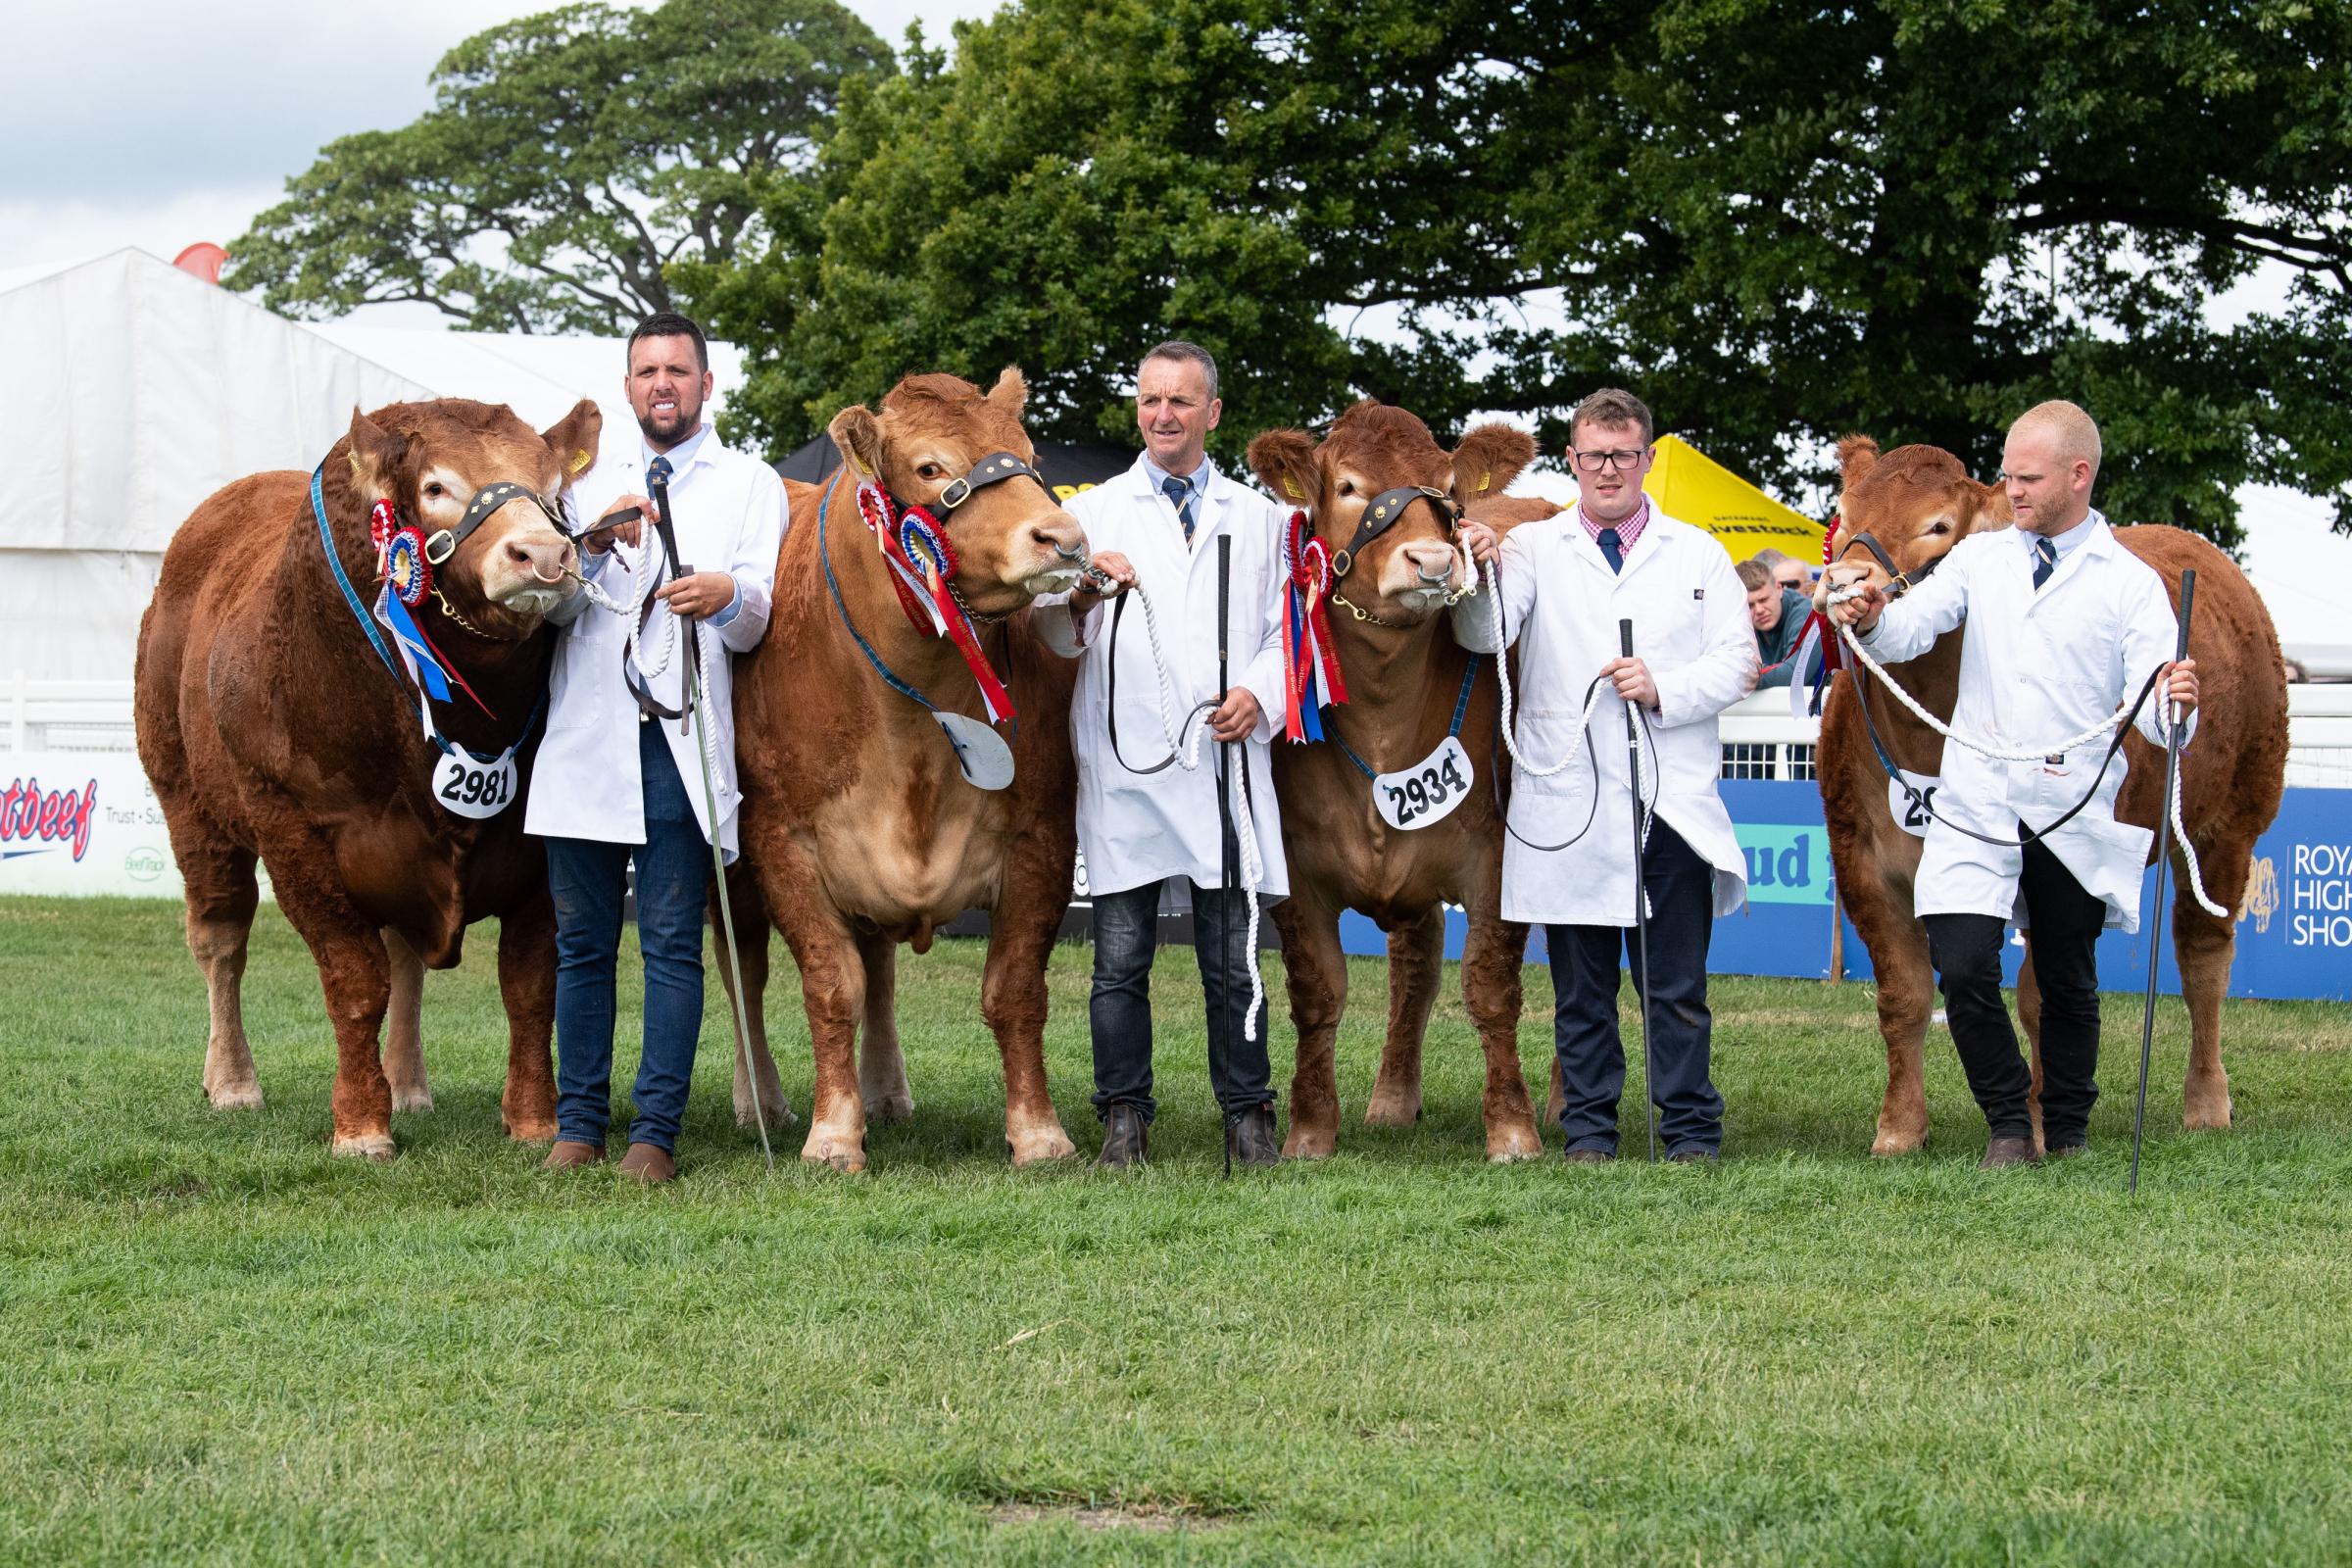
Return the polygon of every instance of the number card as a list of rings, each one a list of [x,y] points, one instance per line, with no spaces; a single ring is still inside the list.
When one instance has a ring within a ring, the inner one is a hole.
[[[975,787],[993,792],[1009,786],[1015,775],[1015,763],[1011,751],[1000,734],[985,722],[961,714],[935,710],[932,714],[954,749],[961,774]]]
[[[1446,817],[1467,797],[1476,775],[1469,757],[1456,737],[1450,735],[1421,763],[1398,772],[1376,775],[1373,784],[1373,800],[1383,820],[1394,829],[1408,831],[1422,829]]]
[[[1925,838],[1932,818],[1929,809],[1940,785],[1940,777],[1918,774],[1903,769],[1902,783],[1889,778],[1888,789],[1890,810],[1897,825],[1914,836]]]
[[[433,777],[433,792],[444,808],[461,816],[479,820],[494,817],[514,802],[517,786],[517,770],[511,751],[490,762],[476,761],[460,749],[443,756],[436,764]]]

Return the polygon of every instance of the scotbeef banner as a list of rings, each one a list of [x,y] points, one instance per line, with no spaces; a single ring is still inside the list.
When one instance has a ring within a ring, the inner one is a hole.
[[[0,894],[123,895],[178,898],[181,889],[163,813],[135,755],[125,752],[0,752]]]

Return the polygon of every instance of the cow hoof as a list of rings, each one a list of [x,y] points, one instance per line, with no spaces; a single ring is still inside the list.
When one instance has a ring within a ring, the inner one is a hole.
[[[258,1110],[264,1107],[264,1096],[257,1083],[247,1085],[207,1089],[207,1099],[214,1108],[223,1110]]]
[[[773,1102],[762,1101],[760,1110],[769,1129],[784,1129],[798,1124],[799,1118],[788,1102],[780,1099]],[[747,1100],[736,1104],[736,1120],[740,1130],[754,1130],[760,1119]]]
[[[434,1108],[433,1102],[429,1088],[404,1089],[395,1087],[392,1092],[392,1107],[396,1112],[415,1111],[428,1111]]]
[[[1385,1127],[1411,1127],[1420,1120],[1422,1107],[1419,1096],[1384,1095],[1376,1092],[1368,1104],[1363,1118],[1366,1125]]]
[[[331,1146],[331,1152],[338,1157],[363,1158],[376,1162],[384,1162],[393,1159],[397,1152],[393,1139],[387,1134],[375,1133],[351,1137],[335,1136]]]
[[[1488,1162],[1499,1164],[1538,1159],[1544,1155],[1543,1144],[1532,1128],[1508,1128],[1489,1138],[1487,1149]]]
[[[862,1135],[852,1136],[813,1127],[802,1151],[803,1161],[813,1164],[828,1164],[836,1171],[846,1174],[860,1173],[867,1167]]]
[[[1323,1159],[1332,1157],[1336,1151],[1336,1135],[1327,1129],[1301,1129],[1294,1122],[1293,1130],[1282,1147],[1282,1154],[1285,1159]]]
[[[507,1121],[506,1132],[511,1141],[527,1144],[551,1144],[558,1136],[558,1123],[552,1118],[544,1120]]]
[[[2209,1096],[2192,1092],[2184,1099],[2182,1124],[2185,1130],[2208,1131],[2229,1130],[2233,1122],[2233,1106],[2230,1096],[2225,1091]]]
[[[1011,1163],[1017,1168],[1072,1157],[1077,1153],[1076,1146],[1059,1125],[1007,1134],[1007,1143],[1011,1152]]]
[[[906,1121],[911,1117],[914,1107],[910,1095],[904,1093],[895,1093],[862,1101],[868,1120],[890,1123]]]
[[[1919,1152],[1925,1144],[1925,1133],[1880,1131],[1874,1140],[1871,1151],[1873,1156],[1887,1157],[1907,1154]]]

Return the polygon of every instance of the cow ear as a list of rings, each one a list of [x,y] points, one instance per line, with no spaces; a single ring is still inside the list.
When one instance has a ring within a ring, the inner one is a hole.
[[[1451,476],[1447,487],[1456,502],[1465,507],[1500,493],[1533,461],[1537,449],[1533,436],[1509,424],[1497,421],[1477,426],[1467,432],[1451,457]]]
[[[1881,455],[1881,449],[1876,439],[1860,434],[1848,434],[1838,441],[1837,450],[1840,469],[1842,490],[1850,491],[1875,466]]]
[[[1967,523],[1961,531],[1961,536],[1976,532],[1992,531],[2013,525],[2014,516],[2005,486],[1997,484],[1984,485],[1971,482],[1971,488],[1975,493]]]
[[[566,485],[594,465],[601,435],[602,415],[598,406],[592,399],[581,399],[564,418],[543,433],[543,439],[559,465]]]
[[[1309,508],[1317,501],[1320,485],[1312,439],[1299,429],[1285,428],[1266,431],[1253,438],[1247,449],[1247,462],[1263,486],[1285,505],[1297,508]]]
[[[994,386],[987,395],[987,400],[1004,414],[1016,420],[1020,417],[1026,403],[1027,387],[1023,373],[1017,366],[1007,366],[1003,370]]]
[[[348,456],[355,487],[369,501],[394,497],[399,470],[407,453],[407,441],[375,424],[355,406],[349,432]]]
[[[828,432],[846,464],[859,479],[880,476],[880,428],[872,413],[862,405],[853,405],[840,411],[828,424]]]

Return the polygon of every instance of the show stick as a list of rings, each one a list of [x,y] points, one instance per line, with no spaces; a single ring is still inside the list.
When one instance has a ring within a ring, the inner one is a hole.
[[[2134,1115],[2132,1149],[2128,1191],[2135,1197],[2140,1161],[2158,983],[2159,942],[2164,922],[2165,897],[2171,848],[2172,819],[2178,787],[2181,714],[2167,695],[2164,710],[2167,715],[2165,787],[2156,842],[2154,902],[2149,918],[2145,999]],[[2181,572],[2175,663],[2186,660],[2196,573],[2192,567]]]

